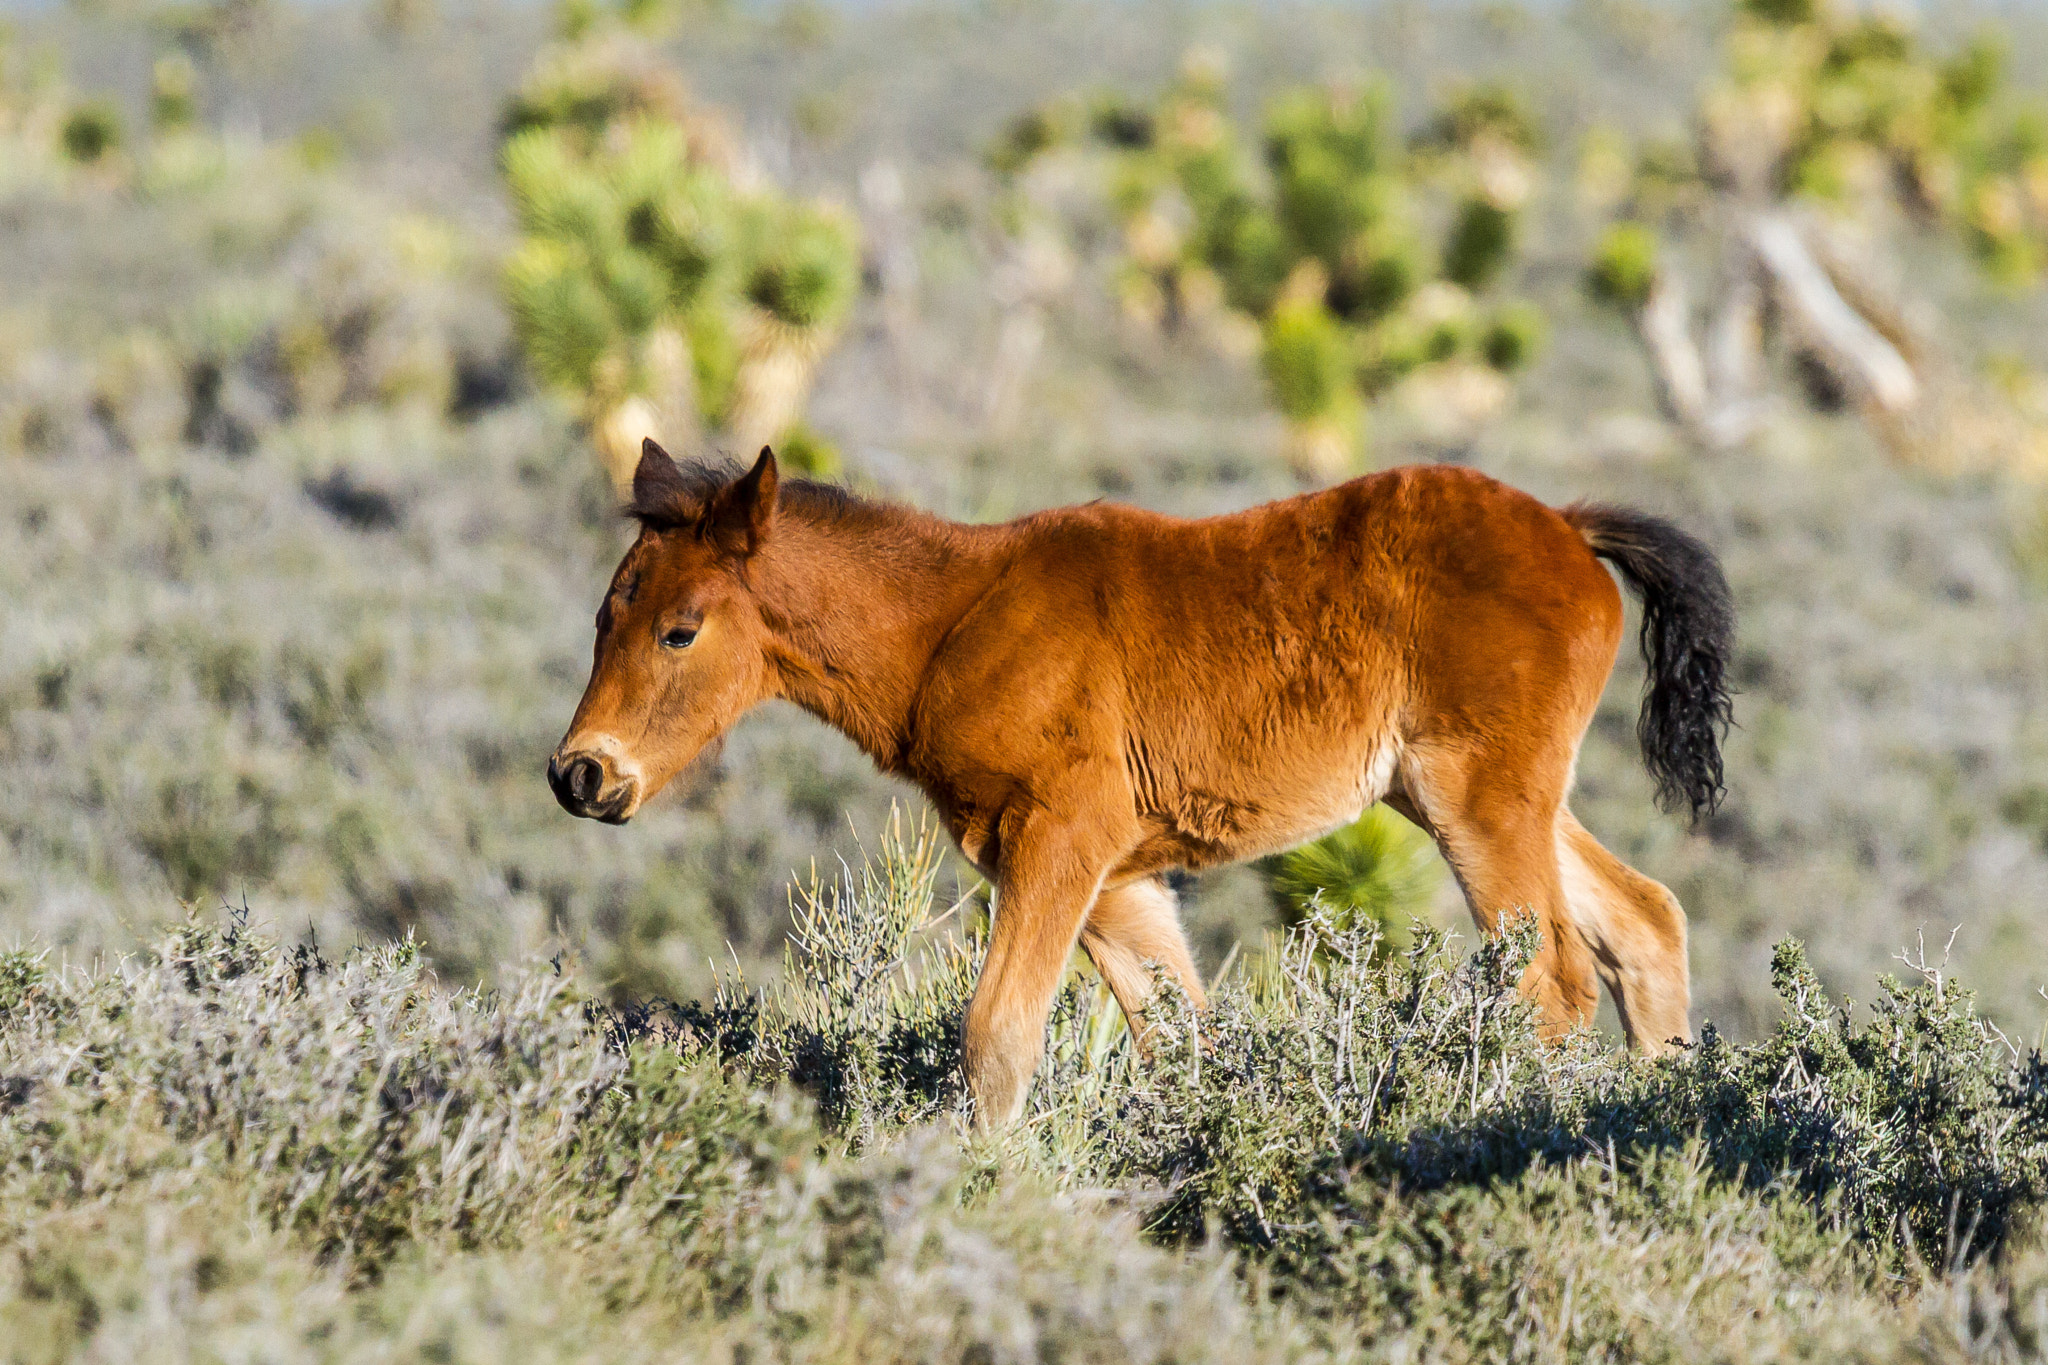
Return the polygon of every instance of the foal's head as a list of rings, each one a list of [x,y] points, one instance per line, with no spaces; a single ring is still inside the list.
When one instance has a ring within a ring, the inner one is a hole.
[[[694,467],[686,472],[650,439],[636,473],[631,512],[641,523],[641,532],[619,566],[597,615],[592,675],[568,731],[549,761],[547,777],[561,805],[573,814],[621,824],[772,688],[769,633],[748,581],[748,565],[769,537],[776,509],[778,474],[773,455],[765,448],[752,470],[735,478]]]

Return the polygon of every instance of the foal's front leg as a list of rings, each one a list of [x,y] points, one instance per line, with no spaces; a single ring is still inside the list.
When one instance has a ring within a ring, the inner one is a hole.
[[[1150,1032],[1145,1016],[1155,985],[1155,965],[1176,977],[1196,1011],[1206,1009],[1206,994],[1179,919],[1176,897],[1161,877],[1153,876],[1100,892],[1081,931],[1081,943],[1116,997],[1140,1056],[1149,1056]]]
[[[1044,1033],[1051,1004],[1082,924],[1114,859],[1100,834],[1071,822],[1035,816],[1003,840],[998,890],[988,950],[964,1028],[964,1069],[983,1129],[1010,1123],[1021,1115],[1028,1088],[1044,1049]]]

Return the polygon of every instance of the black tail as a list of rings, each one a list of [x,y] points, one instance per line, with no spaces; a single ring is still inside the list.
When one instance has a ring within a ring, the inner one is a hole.
[[[1726,672],[1732,650],[1734,619],[1730,590],[1715,556],[1703,543],[1660,518],[1615,506],[1580,503],[1563,510],[1564,518],[1584,535],[1596,554],[1611,561],[1642,603],[1641,646],[1649,675],[1638,731],[1647,766],[1657,781],[1659,802],[1669,809],[1686,802],[1694,816],[1715,810],[1725,792],[1720,741],[1733,719]]]

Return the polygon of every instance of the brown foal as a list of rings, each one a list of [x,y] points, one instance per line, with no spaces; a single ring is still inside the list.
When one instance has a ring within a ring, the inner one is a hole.
[[[880,767],[922,786],[966,856],[998,887],[993,931],[964,1032],[964,1068],[982,1123],[1017,1117],[1039,1060],[1049,1005],[1077,941],[1089,954],[1139,1035],[1155,962],[1172,971],[1198,1006],[1204,996],[1164,873],[1243,860],[1319,836],[1382,799],[1434,835],[1483,930],[1510,913],[1533,913],[1543,941],[1521,984],[1553,1033],[1588,1020],[1604,981],[1633,1044],[1651,1054],[1689,1036],[1685,915],[1671,893],[1606,852],[1566,808],[1577,750],[1617,656],[1625,614],[1604,556],[1644,600],[1642,645],[1651,673],[1639,733],[1665,799],[1709,809],[1721,794],[1719,740],[1730,713],[1723,673],[1733,626],[1724,579],[1707,549],[1659,519],[1605,506],[1556,510],[1481,474],[1454,467],[1405,467],[1223,517],[1189,521],[1108,503],[1057,509],[998,526],[965,526],[814,483],[781,480],[767,450],[749,472],[679,464],[648,442],[629,509],[641,526],[598,612],[593,675],[548,773],[561,804],[575,814],[622,823],[713,740],[764,698],[788,698],[854,739]]]

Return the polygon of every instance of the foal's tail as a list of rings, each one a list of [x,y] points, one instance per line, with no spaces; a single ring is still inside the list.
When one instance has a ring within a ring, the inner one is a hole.
[[[1731,656],[1734,619],[1730,590],[1715,556],[1703,543],[1656,516],[1609,505],[1578,503],[1562,510],[1563,518],[1584,536],[1596,554],[1612,563],[1643,604],[1640,643],[1649,675],[1637,732],[1648,768],[1658,783],[1658,800],[1669,810],[1683,800],[1695,816],[1715,810],[1725,792],[1720,740],[1733,719],[1726,670]]]

